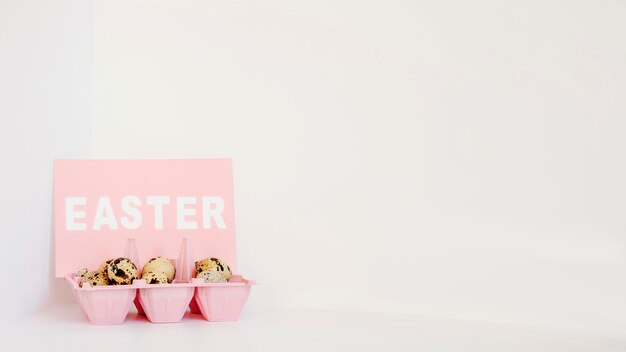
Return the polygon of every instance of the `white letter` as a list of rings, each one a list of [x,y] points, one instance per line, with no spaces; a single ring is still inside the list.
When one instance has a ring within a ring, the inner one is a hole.
[[[170,198],[166,196],[148,196],[147,199],[147,204],[154,206],[154,223],[155,229],[163,229],[163,205],[169,204]]]
[[[99,198],[99,199],[93,225],[93,230],[100,230],[103,225],[109,226],[111,230],[117,230],[118,228],[117,222],[115,218],[109,197],[104,196]]]
[[[177,229],[196,229],[198,224],[194,221],[186,221],[185,216],[195,216],[196,212],[195,208],[185,208],[186,205],[191,204],[196,204],[196,197],[177,197]]]
[[[203,228],[207,229],[211,229],[211,218],[213,217],[218,228],[222,229],[226,228],[224,221],[221,214],[224,209],[224,200],[220,197],[203,197]],[[213,209],[211,206],[213,203],[215,206]]]
[[[135,229],[139,228],[142,222],[142,215],[140,211],[135,207],[141,205],[141,201],[138,197],[129,195],[122,199],[122,210],[127,214],[132,216],[133,220],[131,222],[128,217],[122,217],[120,221],[121,221],[123,227],[127,229]]]
[[[79,205],[86,205],[86,197],[66,197],[65,201],[66,219],[66,230],[73,231],[86,230],[87,226],[85,223],[76,223],[75,220],[78,219],[85,219],[85,211],[76,211],[74,206]]]

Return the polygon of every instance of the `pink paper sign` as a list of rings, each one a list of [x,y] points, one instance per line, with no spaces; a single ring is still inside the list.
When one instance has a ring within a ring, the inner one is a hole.
[[[136,238],[140,264],[155,256],[164,256],[174,259],[178,257],[182,239],[191,238],[194,259],[217,257],[225,260],[236,273],[232,163],[230,159],[200,159],[192,160],[55,160],[54,188],[55,228],[55,275],[61,277],[85,267],[94,270],[104,261],[111,258],[123,256],[127,238]]]

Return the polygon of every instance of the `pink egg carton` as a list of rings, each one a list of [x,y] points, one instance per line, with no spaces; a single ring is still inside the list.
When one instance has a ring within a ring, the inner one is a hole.
[[[176,323],[181,321],[188,308],[195,314],[201,314],[205,320],[216,322],[236,321],[249,296],[251,287],[256,283],[252,280],[248,280],[239,275],[233,275],[227,283],[207,283],[200,279],[192,278],[195,262],[191,254],[191,240],[184,238],[182,242],[180,254],[178,260],[172,260],[176,267],[176,276],[171,284],[148,284],[142,279],[135,279],[131,285],[120,285],[102,286],[80,285],[82,279],[72,274],[66,276],[66,280],[70,283],[75,299],[90,322],[99,325],[122,324],[129,312],[130,306],[134,303],[140,315],[145,315],[151,323]],[[135,239],[128,239],[124,256],[130,259],[140,269]]]

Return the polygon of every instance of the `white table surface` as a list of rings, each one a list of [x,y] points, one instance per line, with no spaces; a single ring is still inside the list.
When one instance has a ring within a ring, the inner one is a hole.
[[[243,312],[239,321],[232,323],[212,323],[202,320],[200,316],[187,313],[183,322],[176,324],[152,324],[132,311],[124,324],[113,326],[96,326],[89,324],[76,304],[63,304],[50,307],[14,322],[5,322],[3,343],[33,350],[71,350],[106,351],[136,349],[158,351],[162,350],[179,351],[183,348],[194,348],[200,351],[447,351],[531,351],[535,352],[610,351],[626,351],[626,340],[583,334],[573,331],[512,325],[448,320],[432,318],[355,312],[303,310],[288,310],[277,312]]]

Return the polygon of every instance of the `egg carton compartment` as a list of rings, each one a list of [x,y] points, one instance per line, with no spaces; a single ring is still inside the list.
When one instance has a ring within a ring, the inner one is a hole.
[[[173,282],[168,284],[149,284],[141,278],[133,280],[132,285],[116,285],[100,286],[80,285],[82,279],[73,274],[66,277],[71,284],[74,297],[91,323],[99,325],[123,323],[129,311],[130,305],[134,303],[140,315],[145,315],[148,321],[155,323],[176,323],[182,320],[188,307],[192,313],[201,314],[207,321],[236,321],[245,304],[255,281],[247,280],[239,275],[232,275],[229,281],[224,283],[207,283],[203,280],[192,278],[194,269],[194,260],[191,253],[191,240],[184,238],[182,242],[179,256],[176,260],[170,259],[176,268],[176,273]],[[139,276],[141,274],[136,245],[134,239],[128,239],[124,256],[130,259],[138,268]]]
[[[195,285],[190,283],[175,283],[159,285],[148,285],[145,280],[140,279],[134,281],[138,286],[138,301],[148,320],[153,323],[175,323],[181,321],[194,294]]]
[[[194,297],[190,306],[191,312],[201,314],[205,320],[213,322],[228,322],[237,320],[250,294],[251,286],[255,285],[254,281],[245,279],[239,275],[233,275],[227,283],[208,283],[201,279],[191,279],[195,287]]]
[[[136,294],[138,285],[134,284],[128,285],[92,286],[87,284],[80,287],[82,279],[72,274],[65,277],[72,287],[73,295],[87,318],[92,324],[99,325],[109,325],[122,324],[126,318]]]
[[[139,286],[135,303],[140,314],[143,313],[151,323],[175,323],[181,321],[193,296],[195,287],[190,282],[192,275],[192,268],[194,264],[192,254],[191,241],[183,237],[179,257],[175,260],[169,259],[176,269],[176,273],[173,282],[168,284],[148,284],[145,280],[141,279],[133,281]]]

